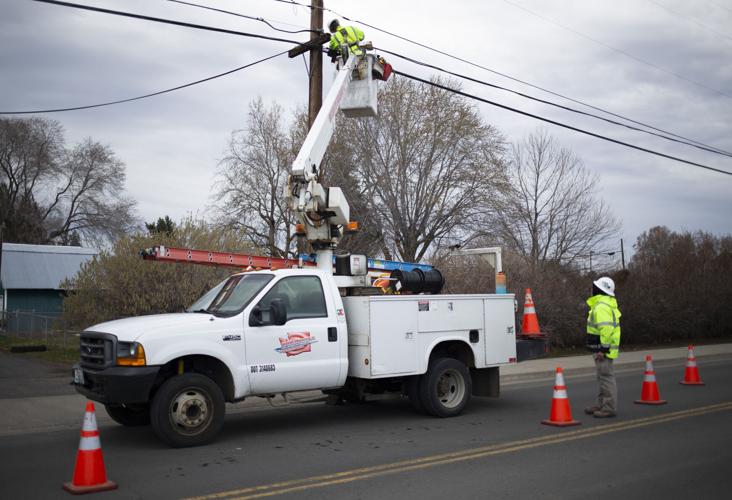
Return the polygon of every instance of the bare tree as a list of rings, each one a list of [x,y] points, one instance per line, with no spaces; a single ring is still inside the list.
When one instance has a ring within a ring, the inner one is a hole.
[[[382,252],[386,258],[396,257],[408,261],[419,261],[438,245],[451,239],[463,239],[469,230],[471,221],[479,211],[488,209],[494,191],[503,189],[503,139],[496,129],[483,123],[478,111],[463,98],[435,87],[395,78],[379,92],[379,117],[359,120],[343,120],[339,126],[339,139],[343,146],[341,158],[332,158],[333,163],[340,161],[340,169],[352,174],[363,199],[368,203],[370,222],[380,228]]]
[[[569,149],[560,147],[556,140],[543,131],[537,131],[513,147],[509,170],[511,186],[501,197],[501,208],[485,225],[491,227],[492,234],[523,258],[533,270],[547,262],[571,264],[578,258],[617,236],[619,225],[607,206],[599,197],[597,187],[598,178],[587,170],[580,159]]]
[[[220,162],[215,198],[221,213],[220,220],[226,227],[244,232],[247,238],[255,247],[268,251],[271,256],[283,257],[293,252],[293,218],[284,198],[284,191],[294,157],[294,145],[297,141],[295,131],[288,135],[282,127],[283,115],[282,108],[277,104],[267,107],[260,98],[250,103],[246,129],[233,132],[225,156]]]
[[[90,243],[99,244],[103,241],[110,241],[135,227],[134,201],[125,196],[124,186],[125,178],[124,164],[116,158],[112,149],[88,138],[70,150],[65,149],[62,126],[56,121],[38,118],[24,119],[0,119],[0,188],[3,223],[16,230],[10,232],[18,242],[67,244],[80,236]]]

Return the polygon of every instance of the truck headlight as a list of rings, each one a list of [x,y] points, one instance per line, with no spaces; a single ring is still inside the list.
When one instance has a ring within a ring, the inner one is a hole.
[[[145,353],[142,344],[135,342],[118,342],[117,349],[116,364],[120,366],[145,366],[146,364]]]

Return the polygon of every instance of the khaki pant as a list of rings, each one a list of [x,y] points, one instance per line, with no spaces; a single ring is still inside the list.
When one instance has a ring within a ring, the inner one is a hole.
[[[616,404],[617,398],[617,387],[614,375],[613,364],[613,360],[606,357],[600,358],[595,357],[595,362],[597,374],[597,379],[599,383],[599,390],[598,394],[597,405],[603,411],[607,411],[615,413],[617,410]]]

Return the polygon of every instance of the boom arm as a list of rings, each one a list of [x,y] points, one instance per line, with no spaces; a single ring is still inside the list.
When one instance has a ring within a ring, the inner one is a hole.
[[[334,131],[336,115],[344,95],[351,80],[351,76],[357,57],[350,57],[340,69],[302,146],[293,164],[291,174],[293,178],[307,180],[317,177],[322,160]]]

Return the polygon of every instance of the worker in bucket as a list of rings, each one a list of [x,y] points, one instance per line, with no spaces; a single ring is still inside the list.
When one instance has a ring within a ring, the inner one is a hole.
[[[596,405],[585,408],[584,412],[598,418],[615,417],[617,409],[617,387],[614,375],[613,363],[619,354],[620,334],[620,313],[615,296],[615,283],[610,277],[602,277],[593,282],[592,296],[586,301],[590,309],[587,320],[586,339],[587,348],[593,353],[599,387],[598,397]]]
[[[328,56],[335,57],[342,55],[344,60],[348,57],[349,53],[358,56],[363,55],[363,51],[358,45],[359,42],[364,40],[364,32],[357,28],[352,26],[341,26],[338,19],[333,19],[329,24],[329,30],[332,35],[329,44]]]

